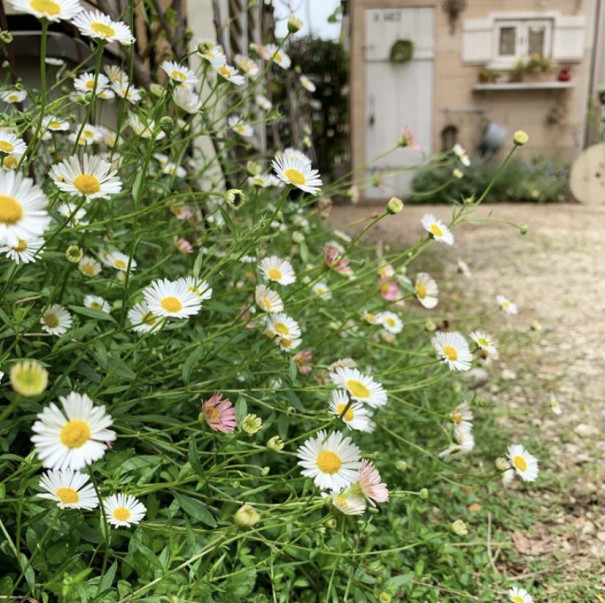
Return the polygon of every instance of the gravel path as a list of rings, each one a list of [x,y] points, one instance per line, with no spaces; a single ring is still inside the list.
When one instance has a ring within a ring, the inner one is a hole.
[[[565,570],[558,570],[568,581],[581,580],[582,572],[603,574],[602,558],[605,536],[602,507],[605,404],[605,207],[574,204],[537,205],[531,204],[497,204],[479,208],[473,217],[493,219],[480,226],[465,224],[455,230],[455,246],[433,245],[428,260],[436,262],[443,276],[455,272],[458,257],[469,264],[473,276],[461,283],[460,279],[444,284],[443,291],[455,291],[453,298],[441,298],[439,308],[455,317],[457,311],[479,314],[491,321],[488,327],[500,343],[501,359],[490,370],[490,379],[478,392],[507,410],[496,418],[510,432],[513,425],[519,438],[534,436],[548,443],[553,456],[546,461],[555,480],[532,493],[536,503],[550,510],[552,519],[533,530],[529,537],[546,542],[542,552],[560,565],[560,554],[570,557]],[[448,223],[452,212],[447,206],[406,206],[401,214],[382,220],[367,238],[381,240],[395,247],[407,247],[425,235],[419,221],[428,212]],[[363,206],[335,206],[329,224],[353,232],[359,229],[345,224],[368,217],[383,208]],[[496,311],[495,295],[504,294],[519,305],[519,316],[509,317]],[[557,417],[550,408],[550,396],[555,395],[564,413]],[[527,236],[501,221],[530,225]]]

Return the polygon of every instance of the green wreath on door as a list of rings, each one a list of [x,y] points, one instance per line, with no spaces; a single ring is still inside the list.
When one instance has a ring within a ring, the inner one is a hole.
[[[400,39],[395,41],[391,47],[389,57],[390,62],[395,63],[406,63],[412,59],[414,51],[414,44],[412,40],[406,39]]]

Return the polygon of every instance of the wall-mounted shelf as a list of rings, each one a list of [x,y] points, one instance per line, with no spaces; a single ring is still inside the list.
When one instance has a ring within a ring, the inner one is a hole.
[[[553,81],[551,82],[519,82],[497,83],[480,83],[473,85],[473,91],[483,91],[532,90],[546,90],[569,89],[573,87],[573,82],[565,82]]]

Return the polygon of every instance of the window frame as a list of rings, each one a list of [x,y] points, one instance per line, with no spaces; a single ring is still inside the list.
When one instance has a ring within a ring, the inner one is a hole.
[[[555,26],[555,19],[551,17],[528,18],[522,17],[512,17],[506,18],[504,16],[494,18],[493,25],[493,34],[492,55],[489,67],[499,69],[512,69],[519,59],[529,56],[529,29],[533,26],[544,26],[544,45],[541,55],[545,57],[552,57],[553,45],[553,34]],[[516,32],[515,39],[515,51],[514,55],[504,55],[500,54],[500,47],[501,31],[506,28],[515,28]]]

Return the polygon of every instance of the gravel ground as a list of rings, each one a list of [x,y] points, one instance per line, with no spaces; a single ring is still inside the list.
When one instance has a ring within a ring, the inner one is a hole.
[[[552,455],[547,462],[555,478],[538,485],[531,495],[536,504],[548,509],[550,519],[534,527],[527,541],[513,541],[520,554],[551,557],[561,585],[605,573],[602,562],[605,539],[605,527],[602,514],[603,488],[605,364],[605,207],[575,204],[498,204],[479,208],[473,218],[491,218],[485,225],[463,224],[455,230],[455,244],[452,248],[434,244],[427,260],[437,264],[436,272],[446,276],[442,291],[454,294],[440,302],[441,311],[476,313],[482,318],[491,317],[488,327],[500,343],[501,360],[491,367],[489,381],[479,388],[479,394],[506,409],[497,419],[509,433],[514,429],[520,443],[530,436],[548,442]],[[447,206],[406,206],[401,214],[384,219],[366,237],[396,247],[407,247],[425,235],[419,220],[428,212],[448,223],[452,212]],[[329,221],[332,227],[354,232],[382,206],[335,206]],[[512,318],[496,311],[495,295],[503,294],[517,303],[520,313]],[[459,258],[469,263],[473,276],[463,281],[446,278],[454,272]],[[555,395],[564,413],[557,417],[550,408],[550,396]],[[530,225],[526,236],[505,222]],[[562,552],[568,560],[561,563]],[[498,568],[505,573],[512,568]]]

